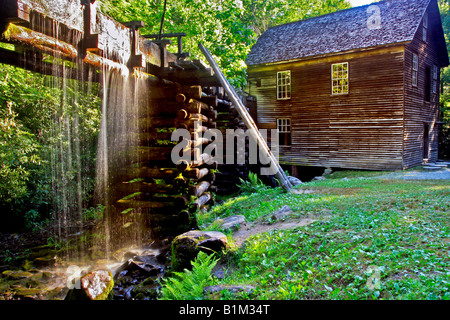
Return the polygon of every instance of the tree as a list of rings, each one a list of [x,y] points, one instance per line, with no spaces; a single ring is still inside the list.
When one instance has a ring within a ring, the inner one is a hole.
[[[243,0],[243,4],[246,9],[245,12],[244,22],[251,27],[257,36],[259,36],[271,27],[282,24],[297,21],[352,7],[348,1],[336,0],[251,0]]]
[[[189,52],[192,58],[204,58],[197,46],[200,41],[208,49],[216,60],[226,76],[235,87],[243,88],[246,82],[246,67],[245,60],[252,46],[260,35],[271,26],[294,21],[319,15],[350,7],[349,2],[342,0],[218,0],[179,0],[177,1],[168,1],[164,22],[163,33],[176,32],[184,32],[188,35],[184,38],[184,51]],[[101,7],[109,15],[115,19],[122,22],[134,20],[143,20],[147,27],[140,29],[141,34],[152,33],[159,33],[160,23],[164,5],[164,0],[144,0],[126,1],[122,0],[104,0]],[[176,47],[171,47],[172,51],[176,51]]]
[[[441,87],[440,110],[440,120],[444,123],[440,126],[439,141],[439,157],[441,158],[450,159],[450,67],[447,67],[441,70]],[[450,0],[440,0],[439,3],[443,28],[448,52],[450,49]]]
[[[0,202],[10,203],[15,199],[21,198],[25,196],[27,192],[27,183],[32,172],[41,161],[39,153],[39,145],[35,140],[34,136],[24,130],[22,125],[16,122],[16,115],[11,109],[11,105],[9,105],[9,112],[0,116],[0,175],[2,178],[2,182],[0,185]]]
[[[76,207],[80,198],[85,205],[90,200],[95,180],[96,139],[100,120],[100,103],[98,84],[90,84],[91,90],[87,90],[88,84],[62,78],[37,74],[14,67],[0,64],[0,130],[0,210],[3,222],[10,221],[10,224],[2,223],[1,227],[35,227],[46,218],[51,219],[60,208]],[[65,179],[60,179],[63,174]],[[66,199],[63,204],[62,198]]]

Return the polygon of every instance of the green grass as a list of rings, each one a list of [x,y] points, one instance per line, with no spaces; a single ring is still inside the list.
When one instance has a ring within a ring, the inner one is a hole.
[[[233,198],[213,208],[198,219],[206,225],[215,218],[238,214],[246,216],[248,221],[270,221],[271,213],[284,205],[288,205],[296,212],[292,219],[314,216],[318,220],[310,225],[289,230],[276,230],[252,236],[233,255],[232,268],[233,272],[220,282],[227,284],[251,284],[257,288],[253,298],[262,299],[450,299],[450,181],[414,181],[377,179],[374,172],[340,172],[330,179],[302,184],[301,189],[315,190],[313,194],[289,194],[278,188]],[[377,269],[380,279],[373,285],[367,283],[377,276],[373,269]]]

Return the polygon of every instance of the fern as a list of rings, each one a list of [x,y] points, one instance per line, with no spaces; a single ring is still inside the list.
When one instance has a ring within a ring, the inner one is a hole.
[[[238,185],[240,189],[243,194],[250,194],[256,192],[262,191],[268,188],[267,187],[264,183],[263,183],[261,179],[259,179],[256,173],[250,172],[249,171],[248,180],[249,181],[246,181],[241,178],[239,178],[240,180],[240,184]]]
[[[213,280],[211,273],[219,260],[213,256],[200,251],[195,260],[191,262],[192,266],[192,270],[184,269],[184,272],[174,272],[172,277],[163,280],[164,282],[161,292],[160,300],[201,300],[203,297],[203,288],[212,284]]]

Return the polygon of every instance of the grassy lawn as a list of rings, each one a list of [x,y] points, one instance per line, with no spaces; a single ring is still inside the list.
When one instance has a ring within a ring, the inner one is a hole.
[[[271,213],[287,204],[296,212],[288,219],[293,220],[309,217],[317,220],[313,224],[288,230],[275,230],[254,235],[247,239],[241,247],[236,247],[224,257],[229,269],[225,278],[217,281],[222,284],[250,284],[257,288],[251,296],[226,295],[221,298],[282,299],[450,299],[450,181],[422,181],[388,180],[376,178],[379,172],[337,172],[326,180],[304,183],[299,189],[312,190],[314,193],[288,194],[279,188],[263,190],[229,199],[199,217],[199,223],[205,226],[216,218],[239,214],[244,215],[250,223],[273,223]]]

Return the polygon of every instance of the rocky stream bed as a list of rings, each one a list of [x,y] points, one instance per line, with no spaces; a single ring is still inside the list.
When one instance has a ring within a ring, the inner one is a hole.
[[[103,252],[94,245],[80,252],[72,248],[60,248],[46,239],[44,235],[16,234],[0,234],[3,246],[0,257],[0,300],[49,300],[82,299],[87,298],[76,294],[72,295],[72,291],[77,292],[82,286],[80,277],[103,270],[110,273],[113,286],[108,298],[116,300],[129,300],[134,299],[147,300],[156,298],[157,291],[160,287],[160,279],[170,267],[170,243],[158,242],[151,242],[138,246],[129,246],[112,251],[102,257]],[[96,281],[100,279],[97,274]]]

